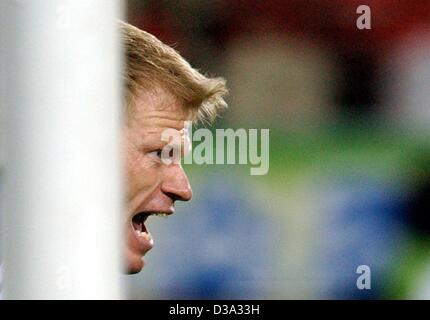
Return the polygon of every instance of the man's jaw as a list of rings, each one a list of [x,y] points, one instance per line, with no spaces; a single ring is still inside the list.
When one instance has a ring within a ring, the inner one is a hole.
[[[127,257],[128,267],[128,273],[137,273],[143,268],[144,264],[143,257],[153,246],[153,239],[147,227],[147,221],[150,216],[166,216],[174,213],[173,207],[165,210],[145,210],[135,213],[130,219],[127,233],[128,241]]]

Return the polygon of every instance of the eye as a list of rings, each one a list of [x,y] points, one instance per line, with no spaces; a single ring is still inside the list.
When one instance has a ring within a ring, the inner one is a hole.
[[[162,150],[160,149],[153,151],[149,153],[150,155],[158,158],[161,158],[162,152]]]

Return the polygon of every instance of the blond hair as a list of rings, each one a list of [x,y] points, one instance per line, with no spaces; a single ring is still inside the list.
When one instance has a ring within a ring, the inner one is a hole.
[[[177,98],[190,110],[195,120],[206,121],[212,121],[227,107],[224,97],[227,93],[225,82],[224,78],[209,78],[190,66],[190,64],[182,58],[178,52],[163,43],[154,36],[129,24],[120,21],[122,40],[126,55],[126,70],[124,75],[126,84],[126,101],[129,108],[133,104],[133,100],[141,90],[146,90],[157,89],[157,87],[162,87],[168,90]]]

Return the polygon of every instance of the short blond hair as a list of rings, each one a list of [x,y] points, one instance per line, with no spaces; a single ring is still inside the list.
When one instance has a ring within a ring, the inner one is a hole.
[[[127,23],[120,21],[122,41],[126,56],[125,80],[126,84],[126,102],[129,108],[133,105],[133,100],[141,90],[150,90],[162,87],[168,90],[190,110],[194,120],[212,122],[227,106],[224,97],[228,92],[223,78],[211,78],[204,75],[194,68],[175,50],[162,42],[154,36]]]

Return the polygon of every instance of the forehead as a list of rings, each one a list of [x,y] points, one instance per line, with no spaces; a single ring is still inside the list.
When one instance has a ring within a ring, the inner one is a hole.
[[[162,88],[157,89],[140,93],[137,98],[134,99],[133,104],[128,116],[128,121],[129,125],[138,127],[142,129],[145,128],[157,127],[162,128],[172,128],[180,130],[184,127],[184,121],[190,120],[191,116],[189,111],[180,100]]]

